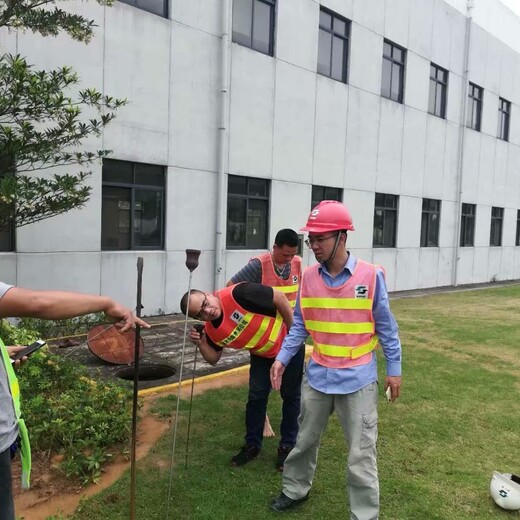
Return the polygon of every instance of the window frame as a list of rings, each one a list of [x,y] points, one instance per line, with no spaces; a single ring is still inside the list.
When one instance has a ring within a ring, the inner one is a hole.
[[[403,104],[404,102],[404,87],[405,73],[407,54],[407,49],[396,44],[387,39],[384,39],[383,46],[382,65],[381,88],[381,97]],[[383,89],[385,60],[391,63],[390,83],[389,90],[389,95],[385,95]],[[392,96],[392,82],[394,66],[392,65],[397,65],[399,68],[399,93],[396,99]],[[395,49],[402,51],[402,61],[393,58]],[[391,55],[387,56],[385,53],[385,44],[390,45],[391,49]]]
[[[490,232],[490,241],[489,243],[490,247],[502,247],[503,230],[504,208],[500,207],[492,207],[491,213]]]
[[[375,192],[373,230],[373,239],[372,244],[373,248],[395,248],[396,244],[399,210],[399,195],[380,193]],[[394,220],[395,224],[392,233],[391,245],[384,243],[385,231],[385,226],[387,219],[387,215],[392,212],[395,216]],[[383,211],[383,224],[382,231],[383,243],[376,243],[375,237],[376,233],[376,213],[379,209]],[[394,205],[392,206],[386,205],[387,201],[387,197],[392,197],[394,201]],[[377,204],[378,197],[384,196],[383,206]]]
[[[227,220],[229,223],[229,200],[231,199],[246,200],[245,225],[245,245],[229,245],[229,235],[227,225],[226,228],[226,250],[245,250],[268,249],[269,221],[270,214],[271,184],[269,179],[254,177],[235,175],[230,174],[228,177],[227,204]],[[248,219],[249,201],[252,200],[260,200],[266,202],[266,217],[264,243],[263,247],[252,247],[249,242],[248,227]],[[238,178],[246,180],[245,194],[231,193],[229,189],[229,181],[233,178]],[[250,181],[261,181],[265,182],[265,196],[255,195],[248,195]]]
[[[311,192],[311,211],[318,204],[324,200],[335,200],[339,202],[343,202],[343,188],[334,187],[328,186],[316,185],[312,185]],[[337,190],[337,194],[340,198],[332,198],[326,197],[326,190]],[[323,190],[323,198],[315,197],[315,190]]]
[[[130,231],[130,247],[125,249],[106,247],[103,246],[103,219],[101,223],[101,251],[144,251],[149,250],[158,251],[165,250],[166,207],[166,196],[167,166],[133,161],[120,160],[106,157],[103,161],[103,168],[105,165],[105,161],[111,161],[130,164],[132,167],[132,173],[133,183],[107,181],[103,180],[103,173],[102,176],[102,191],[101,195],[102,209],[104,197],[103,188],[106,187],[128,189],[130,190],[130,221],[129,225]],[[134,218],[135,208],[135,190],[158,192],[162,193],[161,232],[160,245],[156,246],[135,246]],[[141,184],[135,183],[135,169],[136,165],[159,167],[162,168],[164,181],[163,186]]]
[[[520,246],[520,209],[518,209],[517,212],[517,220],[516,233],[515,246]]]
[[[444,119],[446,119],[447,99],[447,94],[449,74],[448,70],[431,62],[430,65],[430,77],[429,84],[430,88],[429,92],[428,109],[428,113],[437,117]],[[441,99],[440,104],[440,113],[437,113],[437,99],[439,91],[439,86]],[[431,104],[432,84],[433,83],[434,89],[433,112],[431,109]],[[444,79],[439,79],[438,76],[439,72],[444,75]]]
[[[439,240],[440,224],[442,201],[437,199],[422,198],[421,226],[420,247],[439,247]],[[430,236],[430,232],[432,228],[435,228],[435,238],[431,244],[429,238]],[[425,203],[430,206],[432,202],[437,203],[437,208],[425,208]],[[426,226],[422,226],[426,218]],[[433,219],[436,214],[437,218]]]
[[[483,95],[484,89],[474,83],[469,82],[468,95],[468,104],[466,116],[466,127],[479,132],[481,131],[483,100]],[[475,114],[475,106],[478,108]],[[476,121],[474,121],[475,115],[476,117]]]
[[[468,203],[462,203],[461,212],[460,242],[459,240],[460,247],[474,247],[475,233],[476,211],[476,204]],[[470,228],[466,229],[469,223]],[[467,211],[471,209],[471,212]]]
[[[510,124],[511,102],[505,99],[506,98],[499,97],[498,114],[498,124],[497,137],[505,142],[509,142]]]
[[[160,17],[168,19],[169,17],[169,0],[162,0],[163,6],[163,14],[159,14],[146,8],[139,5],[140,0],[119,0],[120,2],[135,8],[149,13]]]
[[[348,84],[348,72],[350,48],[351,20],[344,17],[327,8],[320,6],[319,32],[318,33],[320,37],[322,31],[331,35],[332,42],[330,49],[330,59],[329,64],[330,70],[330,74],[327,74],[319,70],[319,66],[320,38],[318,38],[318,52],[317,73],[333,80]],[[335,36],[345,42],[341,79],[332,76],[332,66],[334,46],[333,45]],[[334,27],[336,19],[346,24],[346,35],[335,31]],[[323,26],[321,22],[321,13],[325,13],[331,17],[331,28]]]
[[[250,0],[251,8],[250,42],[248,43],[241,39],[237,40],[233,26],[233,21],[234,13],[232,12],[231,29],[231,38],[232,42],[247,48],[249,48],[265,55],[273,57],[275,48],[275,33],[277,9],[277,0]],[[270,8],[271,14],[269,28],[269,47],[268,52],[266,52],[254,45],[255,8],[257,2],[266,5]],[[233,0],[232,11],[236,5],[239,0]]]

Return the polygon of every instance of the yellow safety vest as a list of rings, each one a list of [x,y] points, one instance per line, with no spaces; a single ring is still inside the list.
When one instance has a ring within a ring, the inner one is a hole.
[[[24,420],[21,416],[20,397],[20,391],[18,381],[13,368],[8,352],[0,338],[0,349],[3,361],[8,378],[19,434],[21,442],[20,446],[20,450],[22,466],[22,489],[29,489],[30,485],[31,461],[31,452],[28,432]]]

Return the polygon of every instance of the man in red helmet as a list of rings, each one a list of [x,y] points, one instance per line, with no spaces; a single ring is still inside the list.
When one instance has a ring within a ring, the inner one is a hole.
[[[273,388],[277,389],[287,364],[302,341],[311,335],[314,345],[313,351],[302,386],[300,425],[296,445],[285,461],[282,492],[271,504],[271,509],[280,512],[288,510],[307,499],[315,471],[321,436],[333,411],[337,412],[349,449],[348,457],[347,490],[352,520],[377,520],[379,516],[379,487],[376,457],[377,423],[377,363],[374,350],[380,344],[386,360],[387,374],[384,387],[391,402],[399,397],[401,382],[401,349],[397,325],[389,307],[384,271],[379,267],[358,259],[346,249],[347,232],[354,230],[351,216],[344,204],[334,201],[323,201],[313,209],[303,230],[309,232],[307,244],[313,251],[318,262],[304,271],[295,309],[293,324],[271,369],[271,380]]]

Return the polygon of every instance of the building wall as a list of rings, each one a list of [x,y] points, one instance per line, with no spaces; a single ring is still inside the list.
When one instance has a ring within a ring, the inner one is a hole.
[[[509,46],[520,28],[519,20],[493,0],[498,13],[486,17],[487,7],[475,12],[470,44],[469,80],[484,88],[482,131],[465,130],[461,202],[478,204],[475,247],[458,248],[459,170],[464,64],[465,2],[434,0],[321,0],[322,5],[351,20],[348,85],[316,74],[320,2],[313,0],[278,0],[274,58],[236,44],[230,44],[229,110],[226,173],[271,179],[269,245],[280,227],[301,228],[309,214],[312,184],[344,188],[344,200],[353,214],[356,231],[349,234],[349,246],[356,255],[385,266],[390,291],[454,284],[454,263],[458,252],[457,284],[520,278],[520,247],[515,247],[516,216],[520,203],[520,53]],[[43,69],[70,64],[79,72],[82,84],[129,101],[99,139],[90,139],[87,147],[112,149],[112,158],[167,166],[165,251],[101,251],[101,166],[95,164],[90,182],[94,192],[85,208],[17,230],[17,253],[0,253],[0,270],[3,280],[27,287],[68,289],[108,294],[134,306],[137,256],[144,256],[143,314],[179,311],[178,301],[187,288],[188,272],[184,265],[186,248],[202,249],[200,266],[193,274],[193,287],[212,288],[214,282],[216,201],[220,115],[222,0],[185,0],[172,2],[169,20],[117,2],[110,8],[91,2],[75,2],[66,7],[96,20],[95,37],[87,47],[64,36],[45,38],[29,33],[0,32],[0,47],[27,56],[30,62]],[[407,49],[404,104],[381,98],[381,62],[384,37]],[[374,192],[400,195],[396,248],[372,248]],[[427,113],[430,61],[450,71],[446,120]],[[442,200],[439,248],[419,248],[422,197]],[[512,102],[509,144],[496,138],[498,96]],[[489,247],[491,206],[505,207],[503,247]],[[224,253],[223,280],[229,279],[257,250],[229,250]],[[304,262],[314,260],[306,250]]]

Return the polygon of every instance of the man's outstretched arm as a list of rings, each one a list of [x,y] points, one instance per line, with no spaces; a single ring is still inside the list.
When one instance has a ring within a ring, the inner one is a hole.
[[[38,291],[20,288],[12,286],[3,296],[0,300],[0,317],[31,317],[45,319],[67,319],[95,312],[104,312],[109,320],[115,322],[122,332],[134,327],[138,324],[143,327],[149,328],[148,324],[134,315],[132,310],[121,305],[108,297],[70,292],[56,291]]]

